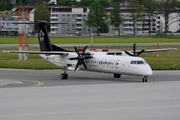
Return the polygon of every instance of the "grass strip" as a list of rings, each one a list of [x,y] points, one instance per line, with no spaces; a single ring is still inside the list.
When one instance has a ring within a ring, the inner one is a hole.
[[[180,42],[180,38],[178,37],[168,37],[164,38],[148,37],[140,38],[142,37],[128,37],[130,38],[124,37],[97,37],[93,38],[93,44],[100,43],[132,43],[155,43],[160,42],[158,43],[167,42]],[[76,44],[91,43],[92,40],[91,37],[57,37],[51,37],[51,42],[55,44]],[[16,37],[13,38],[9,37],[1,37],[0,40],[0,44],[18,44],[18,38]],[[32,37],[28,38],[28,44],[38,44],[38,40],[37,37]]]
[[[22,60],[18,60],[18,54],[13,54],[0,52],[0,68],[7,68],[26,69],[58,69],[58,67],[41,58],[39,55],[30,55],[28,56],[28,60],[24,61]],[[158,48],[167,48],[174,47],[178,49],[177,51],[170,51],[155,53],[145,53],[140,56],[146,60],[152,68],[154,70],[179,70],[180,68],[180,46],[161,46]],[[155,49],[155,46],[151,46],[141,47],[137,46],[138,51],[139,50],[144,49]],[[17,51],[17,48],[0,48],[0,51],[8,50],[11,51]],[[128,47],[124,46],[119,49],[123,50],[132,50],[132,47]],[[29,51],[39,51],[39,48],[29,48]],[[120,50],[116,47],[111,47],[110,45],[109,49],[113,49]],[[70,49],[72,50],[74,48],[68,47],[65,49]],[[106,48],[104,47],[98,47],[97,49]],[[157,54],[159,54],[159,57],[157,57]]]

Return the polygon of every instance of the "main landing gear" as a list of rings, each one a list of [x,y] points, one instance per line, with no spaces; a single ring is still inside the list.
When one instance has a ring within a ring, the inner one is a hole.
[[[63,72],[60,76],[61,79],[68,79],[67,68],[65,65],[64,70],[64,74]]]
[[[120,78],[121,76],[121,74],[114,74],[114,78]]]
[[[145,76],[142,78],[142,82],[147,82],[147,76]]]

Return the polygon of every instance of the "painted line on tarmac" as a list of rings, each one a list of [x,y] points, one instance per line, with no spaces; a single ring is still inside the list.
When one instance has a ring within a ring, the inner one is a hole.
[[[37,84],[33,85],[27,86],[21,86],[24,87],[38,87],[44,85],[44,83],[39,81],[31,80],[19,80],[22,81],[24,84],[24,82],[35,83]]]
[[[154,85],[158,85],[158,82],[154,82]]]
[[[4,85],[0,86],[0,88],[17,88],[30,87],[38,87],[44,85],[44,83],[39,81],[31,80],[15,80],[23,83],[21,84],[11,83]],[[30,83],[30,85],[25,85],[25,83]],[[32,86],[32,84],[33,84],[33,85]],[[11,86],[12,85],[14,86]]]

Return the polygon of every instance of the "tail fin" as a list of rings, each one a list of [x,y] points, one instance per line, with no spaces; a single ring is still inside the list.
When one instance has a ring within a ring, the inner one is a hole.
[[[46,21],[38,20],[36,21],[35,21],[37,25],[38,36],[40,48],[41,51],[64,51],[71,52],[73,51],[69,51],[55,45],[51,44],[51,43],[47,30],[46,26],[47,22]],[[56,23],[59,24],[61,23]],[[63,24],[62,22],[61,24]]]
[[[34,21],[38,23],[36,24],[37,26],[38,37],[39,41],[40,49],[42,51],[52,51],[53,50],[52,47],[49,37],[46,26],[47,22],[45,21]]]

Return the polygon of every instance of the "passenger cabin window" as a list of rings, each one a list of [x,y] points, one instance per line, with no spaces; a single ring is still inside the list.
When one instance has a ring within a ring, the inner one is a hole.
[[[107,55],[114,55],[114,53],[107,53]]]
[[[122,55],[122,52],[108,52],[107,55]]]
[[[116,55],[122,55],[122,52],[117,52]]]

